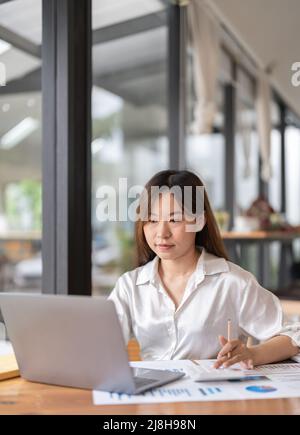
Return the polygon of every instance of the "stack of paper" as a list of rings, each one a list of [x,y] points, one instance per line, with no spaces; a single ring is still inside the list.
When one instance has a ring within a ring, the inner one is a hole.
[[[0,356],[0,381],[20,376],[20,375],[17,363],[14,354],[9,354],[11,355],[6,355]]]
[[[216,401],[256,399],[277,398],[300,397],[300,364],[273,364],[265,366],[261,366],[255,370],[248,371],[247,374],[251,377],[246,381],[241,381],[235,380],[231,381],[213,382],[194,382],[187,376],[179,380],[165,386],[156,388],[139,395],[132,395],[112,393],[100,391],[93,391],[93,399],[95,405],[113,404],[129,404],[150,403],[173,402],[202,401]],[[143,368],[164,369],[188,372],[188,368],[191,361],[170,361],[133,362],[130,366]]]

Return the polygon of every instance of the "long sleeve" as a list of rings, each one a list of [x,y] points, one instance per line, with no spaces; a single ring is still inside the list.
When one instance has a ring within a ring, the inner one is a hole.
[[[298,322],[291,324],[287,324],[283,326],[280,332],[280,335],[284,335],[289,336],[292,340],[294,344],[300,348],[300,326],[300,322]],[[300,354],[300,349],[299,350],[299,356]]]
[[[279,300],[274,294],[260,286],[253,275],[249,274],[249,278],[246,286],[242,293],[239,306],[239,325],[243,332],[255,338],[260,341],[265,341],[277,335],[287,335],[292,339],[295,345],[300,346],[300,323],[290,324],[284,325],[282,308]]]
[[[124,338],[126,345],[133,334],[132,331],[132,324],[130,312],[129,303],[128,293],[126,289],[126,285],[123,275],[118,280],[115,287],[112,291],[108,298],[114,302],[123,333]]]

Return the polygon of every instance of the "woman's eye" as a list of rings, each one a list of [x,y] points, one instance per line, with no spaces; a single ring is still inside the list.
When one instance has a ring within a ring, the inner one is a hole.
[[[155,219],[150,218],[149,221],[151,223],[156,223],[160,222],[158,220],[154,218]],[[176,223],[180,222],[179,220],[171,219],[169,219],[168,222],[171,223]]]

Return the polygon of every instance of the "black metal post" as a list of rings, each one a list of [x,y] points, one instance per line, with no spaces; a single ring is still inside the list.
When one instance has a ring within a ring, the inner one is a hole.
[[[183,169],[185,166],[185,129],[186,121],[185,117],[186,109],[186,53],[187,11],[185,6],[170,4],[168,7],[168,17],[169,23],[168,30],[169,34],[168,39],[168,99],[169,159],[169,167],[173,169]]]
[[[279,106],[280,112],[280,125],[281,147],[281,213],[285,213],[286,211],[286,166],[285,145],[285,141],[286,119],[286,107],[282,102]]]
[[[50,293],[83,294],[91,294],[91,148],[90,144],[91,132],[91,0],[43,0],[42,90],[43,94],[43,252],[43,292]]]
[[[225,95],[225,104],[224,111],[225,121],[224,126],[225,148],[225,205],[226,209],[230,214],[230,218],[229,229],[232,229],[234,223],[235,205],[235,128],[236,92],[235,87],[231,84],[227,84],[224,89]]]

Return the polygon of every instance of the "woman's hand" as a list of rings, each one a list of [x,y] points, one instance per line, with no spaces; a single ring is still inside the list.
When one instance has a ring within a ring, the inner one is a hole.
[[[217,360],[214,365],[215,368],[218,368],[222,366],[226,368],[236,363],[241,363],[242,367],[246,369],[253,369],[253,351],[249,348],[240,340],[237,339],[228,341],[224,336],[219,336],[219,340],[222,347],[217,357]],[[228,357],[228,353],[230,353],[230,357]]]

